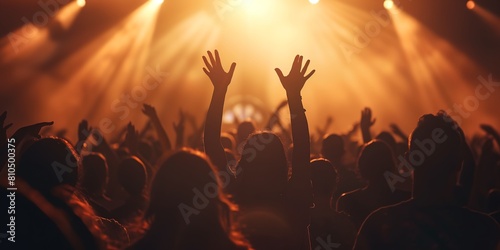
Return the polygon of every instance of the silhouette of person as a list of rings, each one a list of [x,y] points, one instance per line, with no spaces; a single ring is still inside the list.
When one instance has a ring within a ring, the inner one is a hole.
[[[358,234],[354,249],[499,249],[500,229],[498,224],[489,216],[457,205],[454,192],[460,168],[463,161],[463,146],[465,139],[459,131],[458,125],[444,112],[440,112],[436,115],[428,114],[421,117],[410,137],[409,151],[407,157],[414,167],[413,178],[414,178],[412,199],[394,205],[381,208],[370,214],[363,224]]]

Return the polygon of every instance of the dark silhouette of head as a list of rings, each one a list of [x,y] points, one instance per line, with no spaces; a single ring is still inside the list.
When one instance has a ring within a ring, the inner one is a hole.
[[[231,229],[226,227],[229,223],[229,211],[236,211],[236,206],[230,203],[221,188],[221,182],[218,176],[218,172],[202,152],[186,149],[174,153],[163,162],[155,176],[151,188],[149,207],[145,215],[145,219],[151,222],[151,227],[145,238],[149,235],[165,235],[165,232],[170,232],[164,236],[169,238],[166,243],[174,249],[199,249],[181,247],[187,245],[200,247],[204,244],[208,248],[206,241],[228,241],[227,232]],[[154,237],[150,240],[159,240]]]
[[[118,167],[118,179],[120,183],[127,192],[131,195],[141,195],[145,188],[147,180],[147,174],[146,169],[144,165],[140,159],[134,156],[123,159]]]
[[[238,145],[246,140],[249,136],[250,135],[256,131],[254,123],[251,121],[243,121],[238,125],[236,137],[236,141],[237,145]]]
[[[258,132],[250,136],[244,145],[242,155],[237,167],[237,171],[240,171],[238,177],[238,197],[240,203],[243,203],[261,200],[275,199],[284,193],[288,179],[288,166],[283,144],[278,136],[270,132]]]
[[[341,136],[336,134],[329,134],[323,139],[322,144],[321,152],[323,157],[327,159],[332,163],[337,162],[341,162],[342,159],[345,152],[344,143],[344,142]]]
[[[336,170],[330,162],[326,159],[322,158],[318,158],[311,161],[310,168],[311,166],[311,174],[312,188],[315,199],[320,198],[326,198],[331,199],[336,187],[338,180],[338,174]]]
[[[234,138],[231,134],[227,133],[222,133],[220,139],[222,145],[225,149],[229,149],[229,150],[233,151],[236,143]]]
[[[414,183],[428,186],[437,185],[444,183],[454,186],[456,182],[456,176],[461,166],[463,142],[458,126],[453,119],[443,112],[439,112],[437,115],[427,114],[420,118],[416,127],[410,136],[408,153],[406,157],[408,161],[414,168]]]
[[[150,163],[153,163],[154,157],[154,150],[150,143],[149,143],[145,141],[140,141],[137,148],[138,150],[138,152],[142,157],[144,159]]]
[[[80,170],[79,157],[71,144],[67,141],[63,139],[54,137],[50,137],[37,140],[25,150],[20,159],[19,165],[17,169],[16,174],[34,188],[43,193],[50,191],[54,187],[63,184],[67,184],[75,188],[77,183]]]
[[[383,131],[377,135],[375,139],[381,140],[382,141],[386,143],[390,148],[395,153],[397,149],[397,144],[395,139],[392,134],[386,131]]]
[[[417,126],[410,135],[409,150],[407,157],[409,161],[414,167],[416,172],[437,176],[447,176],[455,174],[460,168],[463,159],[461,152],[463,144],[460,134],[456,128],[456,123],[445,112],[440,112],[436,115],[428,114],[420,117]]]
[[[108,182],[108,168],[106,160],[102,154],[98,153],[91,153],[82,157],[82,172],[80,180],[80,186],[83,191],[87,194],[92,195],[102,195],[105,189]]]
[[[393,152],[387,143],[381,140],[372,140],[363,146],[358,158],[358,169],[360,174],[363,179],[367,181],[371,184],[380,182],[385,183],[384,173],[388,171],[394,173],[395,169],[395,164]]]

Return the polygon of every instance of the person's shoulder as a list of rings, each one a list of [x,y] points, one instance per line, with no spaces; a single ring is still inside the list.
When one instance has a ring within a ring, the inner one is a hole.
[[[467,208],[462,207],[461,209],[464,217],[477,224],[489,229],[490,230],[496,230],[500,235],[500,227],[493,217],[487,214],[483,213]]]
[[[402,214],[409,213],[411,210],[412,205],[413,207],[413,201],[411,200],[407,200],[399,203],[379,208],[372,212],[367,218],[367,219],[371,217],[372,220],[377,219],[385,219],[392,216],[392,217],[396,217],[401,215]]]
[[[361,188],[360,188],[347,192],[343,193],[339,198],[339,200],[342,199],[350,199],[360,196],[360,193],[361,195],[363,189]]]

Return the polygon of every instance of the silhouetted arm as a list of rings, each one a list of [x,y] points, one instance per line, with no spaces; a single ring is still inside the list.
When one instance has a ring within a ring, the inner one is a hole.
[[[276,125],[281,125],[281,122],[279,116],[279,112],[287,105],[287,101],[285,100],[283,100],[277,107],[273,113],[271,115],[265,127],[265,129],[272,130],[272,128]]]
[[[407,135],[401,130],[397,124],[393,123],[389,125],[393,133],[401,139],[406,146],[408,143],[408,135]]]
[[[212,161],[219,169],[224,171],[227,166],[227,161],[223,147],[220,141],[221,130],[223,110],[226,92],[232,78],[236,65],[237,64],[233,62],[228,72],[226,73],[223,68],[219,54],[217,50],[215,50],[215,58],[209,50],[208,53],[210,63],[204,55],[202,58],[207,68],[203,68],[204,71],[210,79],[214,88],[209,108],[207,113],[204,134],[204,145],[206,153]]]
[[[150,120],[157,133],[158,137],[159,140],[164,150],[168,151],[172,150],[172,146],[169,138],[161,123],[161,122],[154,107],[150,105],[144,103],[143,108],[143,112]]]
[[[375,123],[376,119],[372,119],[372,113],[371,109],[368,107],[361,111],[361,115],[360,126],[362,134],[363,139],[363,143],[368,143],[372,139],[370,131],[370,127]]]
[[[475,171],[475,162],[472,151],[469,146],[466,140],[465,135],[463,131],[460,127],[456,127],[460,135],[462,143],[462,150],[463,160],[459,179],[458,184],[455,191],[456,201],[459,206],[466,206],[469,202],[473,187]]]
[[[481,124],[480,126],[482,130],[483,130],[488,134],[492,136],[495,140],[498,146],[500,147],[500,136],[496,130],[490,125],[486,124]]]
[[[183,111],[181,110],[179,110],[179,122],[176,124],[174,121],[173,126],[174,130],[176,134],[176,144],[175,142],[176,148],[180,148],[183,147],[184,143],[184,139],[185,123],[185,116]]]
[[[6,132],[13,124],[11,123],[7,125],[3,125],[5,124],[5,120],[7,116],[7,110],[0,115],[0,148],[2,151],[0,154],[0,173],[7,162],[8,158],[8,148],[10,148],[7,141],[7,136]],[[9,143],[15,145],[17,144],[11,143]],[[14,151],[15,153],[15,147],[14,149],[13,147]]]
[[[307,69],[310,62],[309,59],[302,68],[302,56],[297,55],[294,60],[289,75],[285,77],[280,69],[275,69],[282,84],[286,92],[290,111],[293,143],[294,147],[292,157],[292,176],[290,181],[295,184],[294,190],[306,195],[304,197],[309,196],[311,191],[309,167],[310,147],[310,141],[308,125],[304,109],[301,98],[301,90],[307,80],[314,74],[315,70],[306,75]]]

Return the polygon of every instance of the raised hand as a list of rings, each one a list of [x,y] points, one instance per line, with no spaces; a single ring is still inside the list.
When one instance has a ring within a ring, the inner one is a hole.
[[[363,138],[364,143],[369,143],[367,142],[371,141],[370,127],[373,126],[376,120],[377,119],[372,119],[372,112],[370,108],[366,107],[365,109],[361,111],[361,113],[360,126]]]
[[[372,119],[372,112],[370,108],[366,107],[365,109],[361,111],[360,127],[363,129],[368,129],[372,126],[373,126],[376,121],[376,118]]]
[[[130,122],[129,122],[127,126],[127,130],[124,143],[127,148],[129,149],[131,153],[135,153],[136,151],[139,139],[138,138],[138,133],[136,130],[134,125]]]
[[[7,125],[5,125],[5,121],[7,116],[7,111],[4,111],[0,117],[0,144],[6,143],[7,137],[6,133],[7,131],[13,124],[11,123]]]
[[[313,69],[309,74],[306,75],[307,69],[311,60],[307,60],[304,66],[302,67],[303,56],[297,55],[294,60],[292,67],[288,75],[284,76],[280,68],[276,68],[275,70],[285,90],[289,93],[295,93],[296,95],[298,92],[299,94],[305,83],[315,72]]]
[[[205,56],[202,56],[204,62],[206,66],[203,69],[204,71],[210,79],[215,88],[222,88],[222,89],[226,88],[230,84],[236,65],[235,61],[232,63],[230,68],[228,72],[224,71],[222,64],[219,54],[217,50],[215,50],[215,59],[210,51],[207,51],[210,61],[210,63]]]
[[[92,127],[90,127],[87,120],[83,120],[79,123],[78,130],[78,141],[81,142],[86,140],[90,134],[90,132],[92,129]]]
[[[179,119],[178,123],[175,123],[174,121],[173,125],[176,135],[176,147],[179,148],[183,146],[184,139],[185,123],[185,115],[181,108],[179,111]]]
[[[176,133],[178,135],[184,131],[185,129],[185,120],[186,120],[184,112],[183,112],[181,108],[179,111],[179,119],[178,123],[173,122],[173,126]]]
[[[19,129],[14,133],[13,137],[19,142],[26,137],[30,136],[38,139],[42,137],[39,134],[40,130],[44,127],[46,126],[50,126],[54,124],[53,120],[52,122],[42,122],[23,127]]]
[[[157,116],[156,110],[155,109],[152,105],[144,104],[143,103],[143,107],[142,111],[144,115],[145,114],[148,118],[152,118]]]
[[[482,124],[481,123],[480,128],[488,134],[494,136],[498,136],[498,132],[490,125],[486,124]]]

